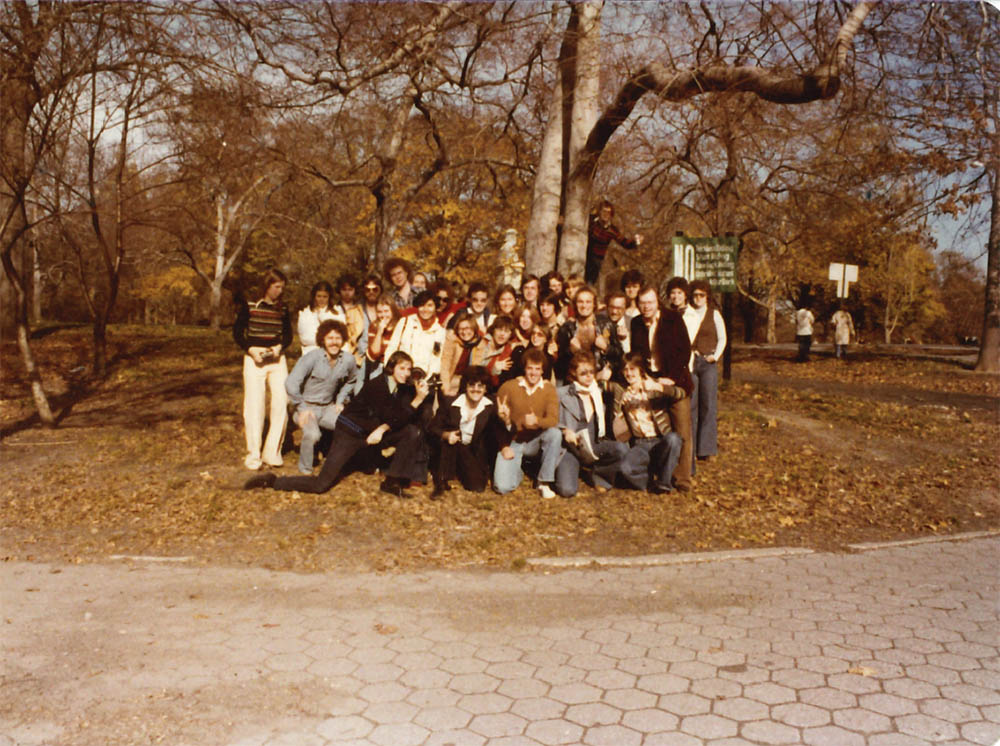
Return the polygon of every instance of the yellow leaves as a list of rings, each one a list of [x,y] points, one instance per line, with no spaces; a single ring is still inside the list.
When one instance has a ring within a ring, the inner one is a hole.
[[[780,526],[785,527],[790,527],[795,526],[797,522],[796,519],[790,516],[782,516],[778,521]]]

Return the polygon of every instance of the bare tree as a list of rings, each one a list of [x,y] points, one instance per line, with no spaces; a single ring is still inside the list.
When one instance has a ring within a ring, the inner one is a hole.
[[[844,19],[828,54],[811,69],[803,71],[772,69],[759,65],[728,64],[720,56],[686,70],[658,62],[648,62],[628,77],[590,130],[584,142],[563,158],[564,168],[560,174],[560,182],[535,188],[538,194],[565,194],[562,231],[558,249],[559,267],[565,271],[578,273],[584,267],[590,195],[598,163],[611,137],[630,116],[638,103],[648,92],[665,101],[683,101],[705,93],[746,92],[778,104],[801,104],[833,97],[840,88],[840,75],[854,36],[872,7],[872,3],[862,2]],[[530,228],[530,235],[546,240],[544,245],[529,244],[526,249],[528,266],[538,269],[552,264],[556,254],[555,247],[556,226],[551,224],[551,213],[546,210],[531,218],[546,223]],[[595,74],[591,63],[585,55],[575,59],[573,92],[587,86],[580,78]],[[572,11],[566,27],[567,36],[579,36],[579,24],[573,21],[578,11]],[[562,70],[562,85],[553,95],[566,96],[566,71]],[[716,33],[711,15],[705,5],[710,34]],[[592,37],[600,34],[599,23],[586,32]],[[567,123],[550,121],[549,126],[565,129]]]
[[[309,3],[220,4],[222,14],[240,29],[259,71],[258,81],[276,76],[286,85],[270,102],[277,109],[290,105],[289,96],[296,95],[295,106],[328,113],[333,127],[343,117],[356,117],[359,110],[379,124],[362,134],[367,142],[351,144],[342,162],[298,161],[296,152],[286,152],[285,157],[333,190],[365,190],[373,201],[373,243],[369,261],[380,266],[395,245],[399,225],[426,186],[447,168],[455,168],[441,121],[453,110],[466,115],[472,110],[500,118],[504,126],[497,136],[503,137],[520,125],[513,111],[524,98],[530,73],[539,55],[538,45],[523,44],[524,28],[536,29],[546,12],[513,2],[490,4],[453,2],[381,6],[330,2]],[[423,155],[419,167],[413,156],[418,149]]]
[[[28,218],[27,202],[31,183],[38,160],[54,145],[61,101],[68,83],[88,71],[91,50],[102,41],[102,36],[87,24],[91,11],[90,6],[56,3],[41,3],[34,7],[21,0],[14,0],[0,5],[0,51],[0,125],[1,139],[0,166],[3,182],[3,213],[0,225],[0,256],[5,274],[15,293],[15,317],[18,345],[40,421],[51,427],[55,422],[31,349],[28,307],[28,269],[15,261],[32,226]],[[33,124],[38,126],[30,135]]]

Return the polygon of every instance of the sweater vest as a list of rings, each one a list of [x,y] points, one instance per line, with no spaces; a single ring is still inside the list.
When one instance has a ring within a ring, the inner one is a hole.
[[[703,356],[714,354],[718,341],[718,336],[714,320],[715,310],[713,307],[709,307],[706,311],[692,344],[694,350]]]

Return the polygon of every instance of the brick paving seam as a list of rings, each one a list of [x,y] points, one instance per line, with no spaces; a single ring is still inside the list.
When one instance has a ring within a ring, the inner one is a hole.
[[[265,746],[312,744],[481,744],[611,744],[615,746],[777,744],[884,746],[994,744],[1000,737],[1000,539],[993,536],[888,547],[875,551],[757,556],[669,565],[538,568],[534,572],[438,571],[391,575],[369,573],[313,575],[136,561],[127,564],[66,566],[5,563],[0,587],[3,657],[0,666],[0,746],[79,746],[151,743]]]

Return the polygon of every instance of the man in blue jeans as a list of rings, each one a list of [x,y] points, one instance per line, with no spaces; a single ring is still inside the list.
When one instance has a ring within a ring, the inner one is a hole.
[[[543,379],[544,353],[536,349],[530,349],[523,355],[524,375],[503,384],[497,394],[497,414],[504,426],[498,437],[500,449],[495,462],[493,479],[494,489],[501,494],[514,491],[523,479],[522,462],[524,457],[541,456],[541,464],[538,475],[539,493],[545,499],[556,497],[552,487],[556,474],[556,470],[563,453],[561,432],[558,428],[559,402],[556,390],[552,383]]]
[[[560,427],[568,447],[556,470],[555,490],[562,497],[572,497],[578,490],[581,465],[589,465],[595,489],[602,493],[612,487],[622,459],[629,449],[626,444],[613,439],[608,431],[603,392],[595,382],[596,366],[594,356],[589,353],[578,353],[571,358],[568,368],[569,383],[558,389],[560,404]]]

